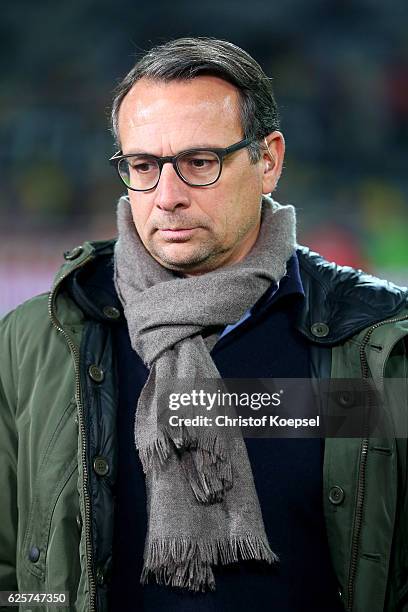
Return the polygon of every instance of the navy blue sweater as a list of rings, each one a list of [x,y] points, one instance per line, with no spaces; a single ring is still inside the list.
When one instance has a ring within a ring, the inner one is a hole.
[[[330,560],[324,524],[322,500],[322,476],[323,442],[318,439],[245,439],[270,546],[280,559],[279,565],[271,566],[261,562],[248,561],[215,568],[216,591],[196,594],[179,589],[150,584],[142,586],[139,581],[143,563],[143,553],[147,522],[144,474],[134,446],[134,421],[137,399],[147,378],[147,369],[131,347],[126,324],[116,327],[115,339],[118,362],[119,389],[118,433],[119,454],[111,594],[111,610],[154,612],[238,612],[274,610],[278,612],[339,612],[343,610],[337,595],[337,587]],[[226,378],[309,378],[309,355],[307,343],[294,329],[294,323],[300,303],[304,298],[299,274],[297,258],[293,257],[277,292],[272,288],[255,306],[250,317],[219,340],[212,351],[212,357],[221,375]]]

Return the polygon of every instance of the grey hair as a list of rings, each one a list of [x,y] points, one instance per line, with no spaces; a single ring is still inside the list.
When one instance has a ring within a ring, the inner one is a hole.
[[[264,144],[259,142],[267,135],[280,127],[279,115],[272,88],[271,81],[265,74],[259,64],[245,51],[230,42],[213,38],[201,37],[194,38],[188,37],[173,40],[154,47],[140,57],[135,65],[119,84],[115,90],[111,114],[111,129],[117,144],[120,148],[118,125],[119,110],[123,99],[137,81],[144,77],[155,81],[190,80],[201,75],[210,75],[217,76],[231,83],[238,89],[240,100],[240,115],[244,138],[254,139],[255,142],[248,147],[249,156],[252,163],[259,161]]]

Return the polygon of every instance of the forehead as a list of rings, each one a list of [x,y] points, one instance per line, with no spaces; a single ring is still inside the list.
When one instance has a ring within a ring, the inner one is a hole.
[[[232,134],[240,136],[242,132],[239,110],[239,95],[236,87],[220,78],[213,76],[202,76],[186,81],[159,82],[143,78],[137,82],[123,99],[119,113],[119,132],[122,148],[137,141],[158,138],[162,141],[168,139],[170,144],[186,140],[186,145],[195,144],[195,146],[221,143],[210,142],[217,134],[219,139],[225,138],[228,145]]]

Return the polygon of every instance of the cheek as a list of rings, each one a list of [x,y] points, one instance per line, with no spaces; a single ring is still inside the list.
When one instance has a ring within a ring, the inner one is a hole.
[[[223,215],[228,233],[231,235],[239,233],[240,228],[247,226],[259,218],[260,206],[262,190],[262,176],[260,171],[257,166],[251,166],[244,168],[239,180],[235,175],[229,185],[228,196],[225,197],[227,203],[223,208]]]
[[[207,210],[207,215],[210,220],[210,223],[214,233],[218,239],[223,239],[227,236],[231,234],[234,224],[225,202],[222,198],[219,200],[217,199],[212,205],[211,210]]]

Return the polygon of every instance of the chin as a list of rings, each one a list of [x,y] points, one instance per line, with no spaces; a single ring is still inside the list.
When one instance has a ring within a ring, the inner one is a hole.
[[[209,253],[201,251],[197,249],[187,249],[185,248],[181,249],[173,246],[169,249],[161,249],[153,254],[160,263],[165,266],[174,266],[185,268],[199,264],[209,258]]]
[[[159,258],[158,261],[162,266],[174,270],[187,272],[191,269],[193,270],[195,267],[200,265],[201,261],[179,258],[181,259],[171,258]]]

